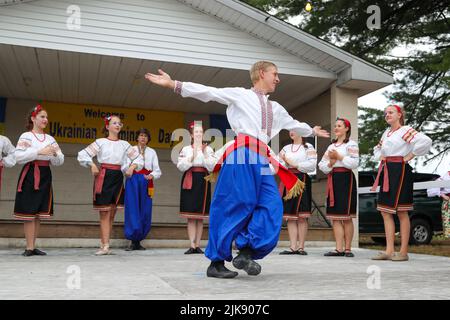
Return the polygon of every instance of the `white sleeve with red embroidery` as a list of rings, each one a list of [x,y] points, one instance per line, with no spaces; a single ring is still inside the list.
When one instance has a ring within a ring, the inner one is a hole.
[[[310,173],[315,171],[317,164],[317,155],[316,151],[312,145],[308,144],[307,143],[306,154],[306,160],[304,161],[300,161],[297,165],[297,169],[302,172],[306,173]]]
[[[32,146],[32,140],[31,136],[27,133],[23,133],[20,137],[17,144],[15,151],[15,156],[17,164],[24,164],[37,159],[38,155],[38,149]]]
[[[281,151],[280,151],[276,157],[277,161],[282,165],[285,167],[287,167],[287,165],[285,161],[284,160],[283,161],[281,157],[286,154],[286,149],[285,151],[286,146],[284,147],[283,147]]]
[[[213,149],[209,146],[207,146],[205,150],[204,165],[206,169],[210,172],[212,172],[217,162],[217,159],[215,158],[215,154]]]
[[[283,129],[296,131],[295,132],[299,135],[303,137],[308,137],[313,135],[313,129],[306,123],[300,122],[296,120],[287,112],[283,106],[276,102],[271,103],[277,108],[274,111],[274,122],[277,124],[277,128],[274,128],[275,130],[278,129],[278,132]]]
[[[13,167],[16,163],[15,153],[15,149],[10,140],[6,137],[2,136],[1,138],[3,143],[3,147],[0,151],[2,156],[2,160],[3,166],[8,168]]]
[[[427,190],[427,196],[430,197],[440,196],[444,193],[441,192],[443,191],[442,188],[430,188],[428,189]],[[444,180],[442,176],[435,180],[436,181],[442,181]]]
[[[123,143],[124,152],[123,156],[121,169],[124,173],[129,169],[131,165],[136,165],[135,171],[141,171],[144,166],[144,160],[142,156],[139,152],[137,148],[133,147],[126,141],[121,141],[122,145]]]
[[[193,155],[188,152],[186,147],[184,147],[181,151],[178,157],[177,168],[182,172],[184,172],[191,168],[193,164],[192,163],[190,158]],[[189,145],[188,148],[191,148]]]
[[[416,132],[413,136],[409,143],[413,146],[412,153],[416,156],[422,156],[426,154],[430,151],[432,143],[432,141],[429,137],[424,134],[420,132]]]
[[[215,101],[222,104],[227,105],[231,104],[239,99],[239,94],[242,88],[218,88],[207,86],[200,84],[189,82],[185,82],[175,81],[175,85],[174,92],[179,94],[183,97],[187,97],[194,98],[203,102]]]
[[[52,141],[51,145],[56,148],[56,156],[54,156],[50,157],[50,161],[51,165],[55,166],[59,166],[63,165],[64,161],[64,155],[61,150],[58,144],[54,138],[52,137],[51,136]]]
[[[330,160],[328,154],[328,148],[327,151],[326,151],[318,165],[319,169],[325,174],[329,174],[332,170],[332,167],[329,167]]]
[[[343,159],[342,161],[344,166],[348,169],[357,169],[359,164],[359,148],[356,142],[351,140],[347,143],[346,150],[346,154]]]
[[[380,161],[382,154],[381,150],[384,138],[385,138],[385,133],[386,135],[387,129],[384,133],[383,131],[382,137],[380,139],[379,143],[375,146],[373,150],[374,158],[375,161]]]
[[[160,170],[158,158],[156,153],[153,149],[149,149],[149,147],[147,151],[150,155],[151,153],[151,157],[152,169],[151,167],[152,172],[151,175],[152,175],[154,180],[156,180],[160,178],[162,174],[161,170]]]
[[[99,138],[97,140],[92,143],[84,149],[79,152],[77,158],[77,159],[81,166],[88,168],[90,168],[93,162],[93,158],[98,155],[99,152],[101,147]]]

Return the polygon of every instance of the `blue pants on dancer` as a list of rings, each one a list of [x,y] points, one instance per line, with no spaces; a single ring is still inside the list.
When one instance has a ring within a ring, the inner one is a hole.
[[[205,254],[212,262],[227,261],[232,261],[232,242],[235,241],[237,247],[240,251],[245,248],[249,250],[252,259],[261,259],[267,255],[276,247],[282,224],[283,206],[274,177],[270,172],[268,159],[244,147],[236,150],[228,156],[222,165],[216,186],[210,210],[209,239]]]
[[[151,227],[152,215],[152,199],[148,193],[148,180],[145,179],[143,174],[133,174],[133,176],[126,181],[125,194],[125,215],[124,232],[126,238],[134,242],[139,242],[144,239],[145,239],[149,232]]]

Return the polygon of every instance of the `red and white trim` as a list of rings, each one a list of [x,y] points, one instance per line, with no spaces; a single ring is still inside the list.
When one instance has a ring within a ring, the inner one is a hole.
[[[273,125],[273,107],[271,102],[268,98],[267,100],[267,104],[265,103],[264,98],[264,94],[254,88],[252,88],[252,89],[258,97],[260,104],[261,108],[262,130],[266,130],[266,132],[267,136],[271,137],[271,133]]]
[[[183,83],[179,81],[175,80],[175,84],[174,91],[175,93],[181,95],[182,91],[182,89]]]
[[[411,142],[415,136],[418,132],[412,128],[410,128],[402,137],[402,139],[408,143],[412,143]]]
[[[327,214],[327,218],[331,220],[337,220],[344,221],[351,220],[356,218],[356,214],[344,215],[346,216],[335,214]]]
[[[209,218],[209,216],[208,214],[198,213],[198,214],[186,212],[179,212],[180,216],[184,217],[184,218],[200,220],[207,219]]]
[[[306,219],[311,217],[312,215],[312,213],[310,212],[300,212],[298,215],[299,219],[300,218]]]
[[[383,139],[381,139],[377,145],[378,148],[381,148],[383,143]]]
[[[97,143],[95,142],[94,142],[90,144],[90,145],[85,148],[85,150],[91,158],[95,156],[99,153],[100,149]]]
[[[53,218],[53,214],[45,213],[30,214],[14,213],[14,218],[18,220],[25,221],[33,221],[38,218],[41,219],[49,219]]]

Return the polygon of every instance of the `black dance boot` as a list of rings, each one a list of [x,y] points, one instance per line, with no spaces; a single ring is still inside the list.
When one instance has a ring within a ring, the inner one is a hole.
[[[32,252],[34,256],[35,255],[43,256],[47,255],[46,253],[40,250],[35,248]]]
[[[261,271],[261,266],[257,263],[251,258],[252,254],[252,252],[250,248],[247,247],[240,250],[238,255],[234,258],[232,262],[234,267],[241,270],[242,269],[249,275],[258,275]]]
[[[204,254],[203,250],[199,247],[196,247],[195,249],[195,253],[200,254]]]
[[[134,249],[134,241],[131,241],[129,245],[126,247],[125,251],[133,251]]]
[[[27,257],[33,256],[34,254],[33,255],[33,250],[26,249],[22,254],[22,256]]]
[[[145,248],[141,245],[140,241],[133,241],[133,250],[146,250],[146,248]]]
[[[236,277],[239,273],[230,270],[225,267],[224,262],[225,261],[218,261],[214,262],[211,262],[211,263],[207,270],[207,277],[226,278],[232,278]]]

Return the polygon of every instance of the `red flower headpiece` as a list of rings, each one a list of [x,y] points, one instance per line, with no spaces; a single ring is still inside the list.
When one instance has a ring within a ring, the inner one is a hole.
[[[111,120],[111,116],[107,116],[104,118],[105,124],[105,128],[107,125],[108,127]]]
[[[31,115],[32,117],[36,117],[39,113],[40,112],[44,109],[42,107],[39,103],[34,109],[34,110]]]
[[[193,121],[188,125],[190,126],[188,126],[190,130],[194,129],[195,126],[200,127],[202,127],[202,122],[200,121]]]

